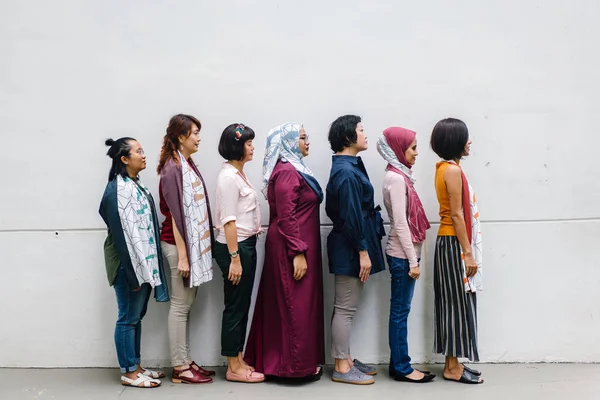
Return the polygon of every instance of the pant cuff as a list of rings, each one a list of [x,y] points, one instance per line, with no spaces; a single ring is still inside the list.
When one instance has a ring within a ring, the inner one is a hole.
[[[342,359],[344,360],[348,358],[348,354],[344,355],[345,354],[333,354],[333,353],[331,354],[332,358],[337,359]]]
[[[410,364],[409,364],[408,368],[399,368],[401,369],[395,368],[393,364],[390,364],[390,369],[391,369],[397,374],[405,376],[410,374],[415,371],[414,370]]]
[[[136,371],[138,367],[137,368],[137,365],[133,366],[124,368],[121,367],[120,369],[121,373],[127,373]]]
[[[182,359],[177,359],[179,360],[172,360],[172,365],[173,367],[178,366],[187,365],[188,363],[187,361]]]

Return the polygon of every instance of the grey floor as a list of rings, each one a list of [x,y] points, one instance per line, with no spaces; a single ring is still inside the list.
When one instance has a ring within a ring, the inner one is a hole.
[[[330,380],[331,366],[326,367],[325,376],[318,382],[303,384],[285,384],[272,382],[252,385],[226,382],[224,378],[224,370],[220,367],[214,383],[205,385],[175,385],[165,378],[161,387],[153,389],[126,388],[119,384],[119,370],[109,369],[0,369],[0,400],[43,399],[188,399],[200,398],[204,399],[317,399],[340,400],[377,398],[382,399],[421,400],[428,399],[445,400],[474,398],[483,400],[560,399],[600,399],[600,364],[496,364],[476,366],[484,373],[485,384],[473,386],[449,382],[440,379],[442,365],[434,365],[425,367],[439,375],[434,382],[426,384],[414,384],[397,382],[388,377],[385,366],[379,366],[379,374],[374,385],[361,387],[352,385],[334,383]]]

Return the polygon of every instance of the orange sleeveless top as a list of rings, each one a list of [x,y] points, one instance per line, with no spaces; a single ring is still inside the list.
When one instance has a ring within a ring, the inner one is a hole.
[[[449,199],[447,188],[444,179],[444,175],[446,168],[451,164],[443,161],[436,164],[435,185],[436,193],[439,205],[440,225],[438,232],[438,236],[456,236],[456,233],[452,223]]]

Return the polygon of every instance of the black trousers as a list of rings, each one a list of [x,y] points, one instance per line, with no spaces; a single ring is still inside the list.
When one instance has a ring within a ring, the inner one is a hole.
[[[238,285],[233,285],[228,278],[231,258],[226,244],[216,242],[213,250],[213,254],[222,272],[224,283],[224,302],[225,306],[222,319],[221,346],[221,356],[234,357],[243,351],[246,335],[249,311],[257,263],[257,257],[256,248],[257,236],[255,235],[238,243],[238,248],[242,269],[242,276]]]

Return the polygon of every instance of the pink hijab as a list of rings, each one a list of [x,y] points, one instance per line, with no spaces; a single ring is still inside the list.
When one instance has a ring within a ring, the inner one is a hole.
[[[404,177],[407,189],[407,198],[408,202],[407,209],[407,219],[413,242],[420,243],[424,241],[426,237],[426,230],[431,227],[426,216],[424,209],[410,177],[410,171],[402,172],[403,166],[410,170],[412,166],[406,160],[405,153],[416,138],[416,132],[400,127],[390,127],[383,131],[383,135],[387,143],[393,152],[397,160],[402,166],[395,167],[389,160],[386,169],[397,173]]]
[[[405,155],[406,150],[408,149],[416,137],[416,132],[400,127],[390,127],[383,131],[383,135],[384,135],[388,144],[396,156],[399,162],[411,170],[411,166],[407,161]],[[387,170],[391,170],[395,172],[401,173],[401,171],[389,164],[388,165]]]

